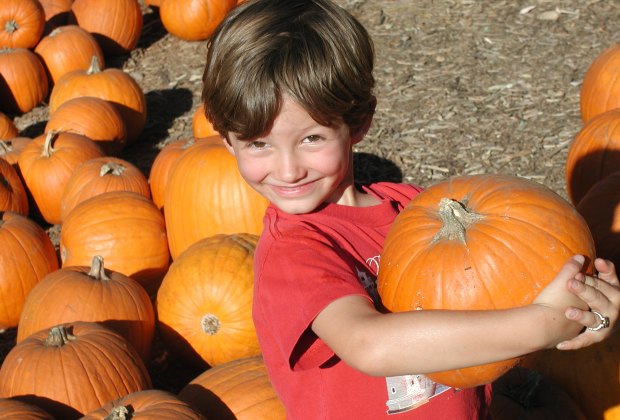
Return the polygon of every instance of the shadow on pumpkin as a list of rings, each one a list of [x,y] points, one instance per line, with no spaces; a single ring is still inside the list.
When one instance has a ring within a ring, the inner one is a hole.
[[[201,413],[208,418],[211,418],[221,420],[236,420],[237,416],[233,412],[220,397],[213,392],[198,384],[188,384],[182,391],[180,398],[195,410]]]
[[[0,98],[3,98],[0,102],[0,112],[2,112],[11,118],[13,118],[22,114],[17,103],[17,101],[4,76],[0,73]]]
[[[165,323],[159,322],[157,328],[164,345],[171,353],[175,360],[180,361],[183,365],[194,368],[201,371],[208,369],[211,365],[204,361],[200,354],[196,352],[192,346],[182,335]]]
[[[29,394],[27,395],[22,395],[11,397],[14,399],[29,404],[37,406],[50,414],[57,419],[70,420],[79,419],[84,416],[82,413],[66,404],[51,399],[46,397]]]

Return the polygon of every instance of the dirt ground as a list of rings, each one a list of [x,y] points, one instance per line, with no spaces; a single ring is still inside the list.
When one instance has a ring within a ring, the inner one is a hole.
[[[378,107],[373,127],[367,137],[357,148],[357,175],[362,180],[401,180],[427,186],[453,175],[489,173],[515,174],[539,181],[565,197],[564,164],[568,146],[580,128],[579,91],[583,75],[594,58],[605,48],[620,41],[620,3],[611,0],[336,0],[362,21],[374,39],[377,57],[376,68]],[[190,137],[192,115],[199,103],[205,43],[182,41],[168,34],[161,24],[157,10],[144,6],[144,27],[139,45],[130,55],[107,60],[107,67],[121,67],[135,78],[145,92],[148,106],[148,120],[141,138],[123,152],[122,157],[136,164],[148,175],[152,161],[161,147],[174,140]],[[27,114],[17,117],[16,123],[23,135],[32,137],[42,133],[47,117],[47,107],[43,104]],[[155,385],[175,391],[194,372],[172,373],[160,359],[152,368]],[[4,351],[11,339],[10,331],[4,335]]]

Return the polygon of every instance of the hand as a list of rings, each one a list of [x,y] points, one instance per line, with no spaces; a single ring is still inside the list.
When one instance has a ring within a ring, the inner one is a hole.
[[[578,322],[586,328],[582,333],[572,339],[558,343],[557,348],[561,350],[573,350],[585,347],[604,340],[613,333],[619,316],[620,308],[620,283],[613,262],[598,258],[594,262],[595,269],[599,272],[596,277],[586,275],[579,273],[572,279],[567,282],[569,290],[584,301],[591,308],[591,312],[574,307],[567,308],[565,318]],[[601,322],[598,316],[592,312],[596,311],[609,319],[609,327],[593,331],[586,327],[594,328]]]

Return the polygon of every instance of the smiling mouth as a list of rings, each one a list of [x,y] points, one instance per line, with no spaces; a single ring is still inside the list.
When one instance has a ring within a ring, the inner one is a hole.
[[[285,196],[293,196],[302,194],[311,189],[315,182],[309,182],[300,185],[292,186],[282,186],[272,185],[271,187],[278,195]]]

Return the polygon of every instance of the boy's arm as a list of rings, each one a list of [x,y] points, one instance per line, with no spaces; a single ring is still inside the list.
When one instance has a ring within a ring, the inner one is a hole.
[[[615,273],[607,274],[616,280],[612,291],[613,304],[602,289],[595,293],[593,285],[582,283],[575,289],[568,288],[581,269],[582,261],[573,259],[566,264],[552,282],[531,305],[506,310],[472,311],[433,311],[429,310],[382,314],[376,311],[368,300],[360,296],[346,296],[331,303],[314,319],[312,330],[346,363],[370,375],[389,376],[418,373],[427,373],[487,363],[519,356],[545,348],[551,347],[577,336],[584,325],[595,326],[595,320],[578,311],[580,315],[570,320],[564,315],[568,308],[579,306],[585,308],[589,305],[595,308],[605,306],[612,321],[612,328],[617,318],[620,299]],[[599,338],[608,336],[608,332],[597,331]]]

